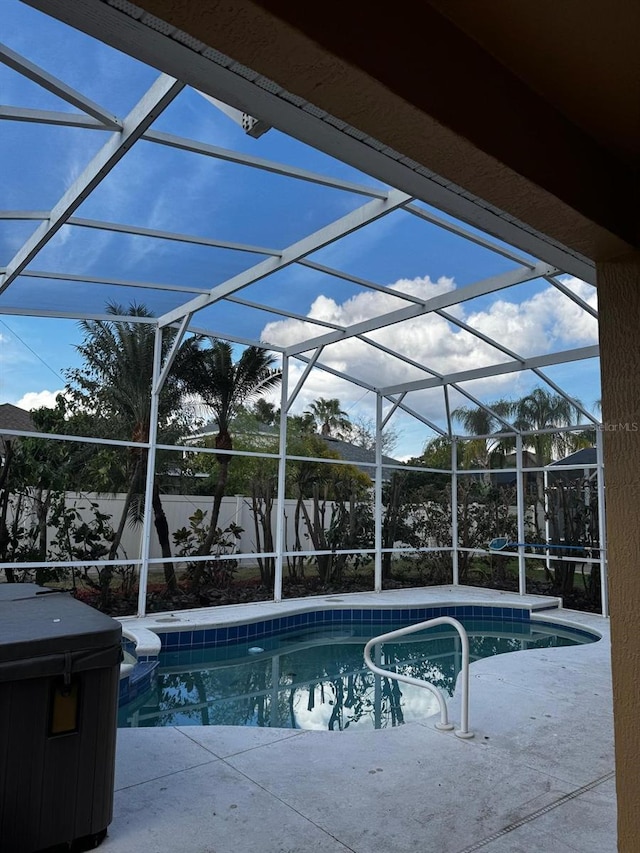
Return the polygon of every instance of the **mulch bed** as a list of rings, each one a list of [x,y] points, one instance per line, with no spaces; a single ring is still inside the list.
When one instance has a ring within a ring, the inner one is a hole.
[[[186,583],[181,584],[177,593],[168,594],[164,586],[159,584],[150,585],[147,596],[147,613],[153,613],[272,600],[273,590],[262,585],[259,579],[235,580],[225,589],[203,586],[196,591],[191,590]],[[358,592],[370,592],[373,586],[371,577],[343,579],[339,586],[323,585],[317,577],[303,579],[283,578],[283,598],[290,598]],[[114,616],[133,615],[137,610],[137,593],[127,595],[114,591],[109,607],[103,610]],[[583,590],[576,589],[572,594],[563,598],[565,608],[600,613],[600,601],[592,601]],[[384,581],[384,590],[423,587],[425,582],[406,577],[401,581],[388,579]],[[528,594],[556,596],[550,584],[543,582],[527,581]],[[77,589],[76,597],[101,610],[98,591],[86,589]],[[497,588],[517,591],[517,581],[512,582],[508,579],[495,586],[489,581],[472,585],[487,588]]]

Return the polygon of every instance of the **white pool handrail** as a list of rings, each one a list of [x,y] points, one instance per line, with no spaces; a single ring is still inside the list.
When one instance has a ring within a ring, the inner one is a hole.
[[[440,710],[440,722],[434,725],[439,730],[454,730],[454,725],[448,721],[448,714],[446,700],[443,693],[439,688],[427,681],[380,668],[371,660],[371,650],[376,645],[387,642],[417,631],[443,624],[448,624],[455,628],[460,636],[462,656],[461,673],[461,722],[460,729],[454,732],[458,738],[473,738],[473,734],[468,728],[469,678],[469,644],[466,630],[458,620],[448,616],[437,617],[383,634],[373,638],[366,643],[364,650],[364,659],[367,666],[374,674],[400,681],[427,689],[438,699]]]

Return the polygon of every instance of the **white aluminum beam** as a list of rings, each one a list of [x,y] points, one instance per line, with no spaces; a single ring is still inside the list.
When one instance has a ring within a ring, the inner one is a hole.
[[[46,220],[49,216],[49,211],[30,211],[8,210],[2,210],[0,213],[0,220],[7,220],[26,221],[30,220]]]
[[[43,222],[27,240],[10,261],[0,283],[0,294],[4,291],[66,222],[77,208],[110,172],[136,141],[184,87],[183,83],[165,75],[161,75],[124,120],[122,130],[113,134],[73,184],[64,194],[52,210],[47,221]]]
[[[449,388],[445,385],[443,389],[445,410],[447,423],[447,427],[449,435],[452,436],[453,434],[452,421],[450,404],[449,395]]]
[[[22,272],[21,277],[31,277],[46,280],[53,280],[101,285],[144,289],[179,293],[206,294],[210,292],[208,288],[140,281],[91,276],[35,270],[29,269]],[[225,301],[263,312],[298,320],[310,324],[308,325],[332,329],[342,329],[340,325],[326,321],[316,319],[280,308],[250,301],[234,296],[226,297]],[[268,342],[263,342],[264,346],[268,348]]]
[[[20,430],[12,428],[0,428],[0,435],[7,435],[19,437],[82,443],[96,444],[106,446],[114,446],[130,448],[149,448],[149,443],[92,437],[88,436],[68,435],[49,433],[42,433],[34,431]]]
[[[280,316],[298,320],[312,326],[316,326],[334,329],[340,329],[345,328],[338,324],[313,318],[277,307],[251,301],[235,296],[230,296],[225,298],[224,302],[229,302],[257,310]]]
[[[517,502],[517,536],[519,545],[517,550],[518,556],[519,595],[526,595],[526,569],[525,550],[524,545],[525,541],[525,522],[527,511],[525,500],[523,473],[523,441],[521,435],[516,435],[516,451],[517,469],[516,480]]]
[[[593,416],[582,404],[579,400],[571,396],[541,370],[533,367],[532,372],[536,375],[552,388],[561,396],[590,421],[596,425],[600,423],[598,419]]]
[[[167,232],[113,223],[70,217],[67,224],[160,238],[217,247],[280,256],[277,251],[267,248],[262,248]],[[200,288],[84,277],[59,274],[40,273],[25,271],[23,275],[72,280],[93,283],[106,284],[199,294],[209,293],[208,288]],[[353,282],[366,288],[373,289],[423,306],[425,301],[417,297],[343,273],[329,267],[304,260],[300,264]],[[345,329],[339,325],[312,319],[306,316],[235,297],[227,297],[228,301],[266,312],[337,330]],[[523,357],[443,310],[437,310],[437,314],[447,321],[455,325],[514,359],[524,361]],[[361,340],[424,371],[424,366],[360,334]],[[27,219],[43,218],[47,215],[39,212],[21,212],[7,211],[0,213],[0,218]],[[588,305],[552,277],[547,277],[550,283],[574,297],[575,301],[591,313],[597,315]],[[564,396],[569,397],[542,374],[540,378]],[[433,375],[440,375],[433,371],[426,371]]]
[[[152,504],[156,465],[160,391],[162,387],[161,373],[162,363],[162,347],[163,329],[156,327],[154,337],[154,342],[149,423],[149,450],[147,454],[147,459],[143,521],[140,542],[140,570],[139,577],[138,610],[137,615],[143,617],[146,612],[146,599],[150,553],[151,529],[153,515]]]
[[[319,369],[373,393],[378,393],[378,389],[365,381],[351,376],[319,362],[314,365]],[[438,426],[403,402],[396,401],[394,397],[390,395],[386,395],[388,400],[393,404],[398,403],[398,407],[418,420],[440,435],[446,435],[446,433]],[[306,364],[310,362],[311,358],[301,354],[295,357]]]
[[[144,289],[192,294],[209,293],[208,288],[200,288],[187,286],[128,280],[104,277],[92,276],[27,269],[20,274],[21,278],[28,277],[69,282],[76,282],[90,284]]]
[[[374,590],[377,594],[382,592],[382,544],[383,525],[382,452],[383,408],[383,399],[380,394],[376,394],[375,425],[375,463],[374,486],[374,544],[375,548],[374,563]]]
[[[289,358],[283,354],[282,362],[280,423],[278,457],[278,472],[276,506],[276,556],[274,570],[274,599],[279,602],[282,597],[283,558],[287,545],[286,539],[285,516],[286,483],[287,445],[287,405],[289,374]]]
[[[596,319],[598,319],[598,311],[595,309],[563,283],[553,276],[547,276],[546,280],[589,314]]]
[[[527,359],[468,325],[449,313],[444,311],[438,311],[437,313],[449,322],[456,325],[517,361],[524,363]],[[538,368],[532,368],[532,371],[562,397],[569,402],[589,419],[596,423],[596,419],[574,398],[569,395]]]
[[[99,312],[88,312],[80,306],[74,311],[63,311],[50,309],[22,308],[0,306],[0,315],[28,317],[36,317],[56,319],[85,320],[136,323],[155,325],[158,318],[124,315],[111,315]]]
[[[489,406],[481,401],[466,390],[462,388],[456,383],[452,383],[451,386],[453,388],[468,399],[475,405],[485,411],[505,426],[509,430],[519,434],[519,431],[508,421]]]
[[[593,428],[591,424],[573,424],[565,426],[555,426],[539,429],[528,429],[517,430],[511,426],[508,433],[506,432],[468,435],[458,434],[456,438],[463,439],[490,439],[498,437],[504,437],[511,434],[521,434],[525,436],[529,435],[554,434],[565,432],[571,433]],[[566,466],[561,466],[553,462],[553,470],[558,470],[562,467],[573,469],[577,467],[590,467],[587,466],[571,464]],[[535,466],[527,466],[527,470],[532,471],[538,470]],[[500,469],[506,471],[512,469]],[[543,470],[543,466],[539,470]]]
[[[75,217],[70,217],[67,221],[68,225],[86,228],[121,233],[136,236],[141,236],[210,247],[277,257],[280,257],[280,252],[273,249],[197,236],[119,223]]]
[[[398,399],[399,400],[394,401],[391,408],[383,418],[382,421],[381,428],[384,429],[393,415],[394,413],[401,404],[403,400],[406,395],[402,394]]]
[[[0,62],[11,68],[63,100],[79,109],[111,130],[117,130],[122,128],[122,122],[114,115],[105,110],[100,106],[57,78],[4,45],[0,43]]]
[[[458,454],[457,439],[452,436],[451,445],[451,524],[452,546],[452,581],[454,586],[459,585],[459,543],[458,520],[458,479],[457,475],[458,465]],[[449,430],[451,433],[451,428],[449,425]]]
[[[436,215],[415,204],[411,204],[404,207],[408,212],[443,229],[463,238],[467,241],[473,243],[500,255],[522,266],[530,266],[532,269],[536,262],[528,259],[508,248],[497,244],[487,238],[470,231],[457,224]]]
[[[486,335],[477,329],[472,327],[452,314],[443,310],[438,310],[435,313],[448,322],[460,328],[492,347],[507,355],[512,359],[524,362],[525,359],[514,351],[501,344],[494,339]]]
[[[153,393],[159,393],[162,389],[170,372],[183,340],[185,332],[191,320],[191,315],[186,315],[180,324],[173,341],[169,352],[166,357],[164,363],[161,362],[159,375],[156,383],[152,388]],[[160,345],[162,344],[163,332],[164,331],[160,330]]]
[[[287,350],[289,354],[295,355],[320,346],[333,343],[388,326],[454,305],[525,282],[557,272],[546,264],[538,263],[533,269],[528,267],[520,268],[486,279],[479,281],[460,289],[455,289],[439,295],[414,306],[410,306],[352,325],[343,333],[335,332],[294,345]]]
[[[56,319],[85,320],[119,323],[137,323],[151,325],[157,325],[157,318],[132,315],[113,315],[95,312],[88,312],[79,307],[76,311],[64,311],[43,309],[0,307],[0,316],[9,316],[32,317]],[[284,348],[275,344],[269,344],[259,340],[246,338],[226,332],[190,326],[186,331],[205,337],[212,337],[246,346],[255,346],[275,352],[284,353]],[[178,323],[171,325],[178,329]]]
[[[324,364],[316,362],[316,367],[347,382],[375,393],[377,388],[364,380],[357,378]],[[312,361],[312,357],[308,357],[301,354],[295,357],[306,364],[308,364]]]
[[[273,344],[268,344],[257,339],[247,338],[224,331],[206,329],[199,327],[189,326],[187,332],[211,339],[217,339],[245,346],[255,346],[266,350],[281,353],[285,352],[283,347]],[[171,326],[177,328],[177,322]],[[157,322],[157,318],[153,318],[154,322]]]
[[[289,398],[285,402],[285,411],[288,412],[296,399],[304,384],[309,374],[315,365],[319,357],[322,352],[322,348],[318,348],[306,366],[293,391]]]
[[[387,199],[375,199],[286,248],[279,258],[268,258],[256,265],[212,289],[208,296],[197,297],[179,308],[164,314],[160,319],[160,324],[164,326],[177,320],[186,313],[195,312],[277,271],[283,269],[309,254],[318,250],[392,212],[408,202],[411,197],[399,191],[392,190]]]
[[[368,345],[397,359],[408,365],[416,368],[430,376],[441,377],[442,374],[422,364],[407,356],[403,355],[396,351],[364,335],[360,335],[356,337]]]
[[[402,410],[427,426],[438,435],[443,436],[448,434],[439,426],[403,402],[399,406]],[[395,399],[391,396],[386,396],[391,402],[395,402]]]
[[[82,114],[60,112],[56,111],[1,105],[0,110],[0,120],[31,123],[107,131],[114,130],[113,125],[107,125],[95,118]]]
[[[598,357],[599,353],[599,347],[595,345],[527,358],[525,361],[506,362],[445,375],[440,378],[433,378],[421,380],[384,387],[379,389],[384,394],[391,394],[421,390],[437,387],[446,384],[450,385],[530,369]]]
[[[143,138],[148,141],[174,148],[211,157],[217,159],[320,185],[372,198],[387,198],[388,190],[374,188],[327,176],[304,169],[287,165],[202,142],[195,141],[160,131],[150,130],[144,134]]]
[[[364,279],[307,259],[299,260],[297,265],[306,267],[326,274],[333,277],[361,286],[366,289],[379,291],[416,304],[424,305],[424,300],[411,294],[393,289],[388,286],[378,284],[369,280]]]

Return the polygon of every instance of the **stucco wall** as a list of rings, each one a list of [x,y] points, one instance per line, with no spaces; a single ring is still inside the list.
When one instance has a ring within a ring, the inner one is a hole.
[[[598,266],[602,387],[603,391],[603,422],[617,428],[606,429],[604,442],[605,458],[611,625],[619,832],[619,851],[637,853],[640,836],[640,810],[638,804],[640,779],[640,572],[640,252]]]

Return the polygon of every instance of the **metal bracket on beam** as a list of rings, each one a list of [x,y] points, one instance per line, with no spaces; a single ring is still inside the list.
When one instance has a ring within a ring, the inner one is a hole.
[[[228,105],[217,99],[198,90],[196,90],[202,97],[226,115],[243,129],[246,134],[255,139],[259,138],[271,129],[271,125],[244,112]]]

